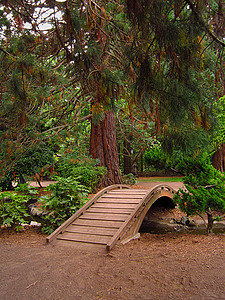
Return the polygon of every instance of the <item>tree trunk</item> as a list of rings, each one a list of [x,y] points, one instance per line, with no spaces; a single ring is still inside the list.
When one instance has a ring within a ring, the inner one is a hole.
[[[98,125],[95,125],[92,120],[91,126],[90,149],[90,153],[92,157],[96,159],[96,158],[100,160],[100,165],[106,167],[108,171],[102,182],[102,186],[105,187],[114,184],[118,184],[122,183],[122,180],[120,172],[118,157],[118,153],[116,141],[115,125],[114,114],[112,110],[111,111],[105,112],[103,121],[100,121]]]
[[[207,228],[207,232],[208,234],[213,233],[213,218],[211,210],[210,210],[208,211],[207,212],[208,221]]]
[[[131,160],[129,156],[130,150],[130,143],[126,140],[124,140],[124,147],[123,151],[124,157],[123,155],[124,161],[124,174],[126,175],[130,173],[131,173]]]
[[[143,153],[141,156],[141,174],[143,174],[144,166],[143,157]]]
[[[212,160],[213,167],[222,172],[224,172],[225,166],[225,144],[222,144],[220,149],[216,151],[213,155]]]

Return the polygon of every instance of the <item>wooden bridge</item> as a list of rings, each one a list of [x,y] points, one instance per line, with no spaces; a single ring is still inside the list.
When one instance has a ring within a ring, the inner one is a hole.
[[[106,251],[110,251],[117,243],[124,243],[136,237],[143,220],[152,204],[162,197],[166,197],[173,201],[173,196],[175,192],[172,188],[166,185],[158,185],[151,189],[132,189],[126,185],[112,185],[100,191],[87,203],[49,236],[47,238],[47,242],[51,242],[54,240],[60,244],[71,243],[79,249],[97,248],[106,249]]]

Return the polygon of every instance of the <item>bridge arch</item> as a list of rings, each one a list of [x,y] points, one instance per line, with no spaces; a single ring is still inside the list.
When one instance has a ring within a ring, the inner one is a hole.
[[[127,224],[126,228],[123,233],[119,239],[122,243],[126,243],[125,242],[130,240],[136,236],[139,232],[139,230],[145,217],[152,205],[158,201],[163,198],[169,199],[172,205],[173,203],[174,205],[173,199],[173,195],[174,197],[175,190],[169,186],[161,184],[156,186],[152,189],[145,195],[137,208],[135,213],[130,222],[130,224]]]

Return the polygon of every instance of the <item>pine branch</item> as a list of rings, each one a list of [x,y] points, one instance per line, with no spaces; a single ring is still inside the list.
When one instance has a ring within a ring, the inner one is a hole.
[[[1,47],[0,46],[0,51],[1,51],[5,54],[11,57],[15,60],[17,58],[5,50]]]
[[[199,23],[203,26],[205,30],[208,34],[214,41],[218,43],[223,47],[225,47],[225,43],[222,41],[217,37],[215,35],[205,23],[199,14],[195,6],[194,5],[191,0],[186,0],[186,2],[190,7],[193,13],[197,19]]]

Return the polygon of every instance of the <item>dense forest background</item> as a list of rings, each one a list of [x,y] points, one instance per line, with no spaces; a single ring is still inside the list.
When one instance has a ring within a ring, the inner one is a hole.
[[[75,0],[59,1],[48,0],[33,1],[7,0],[0,3],[0,108],[0,171],[1,175],[0,184],[3,189],[12,189],[12,181],[25,182],[37,174],[41,177],[51,178],[55,175],[62,176],[81,176],[90,178],[89,185],[96,179],[103,186],[122,182],[125,175],[155,175],[169,173],[186,175],[206,164],[212,164],[217,169],[223,172],[225,167],[224,157],[225,113],[224,47],[225,43],[224,4],[222,0],[172,0],[80,1]]]

